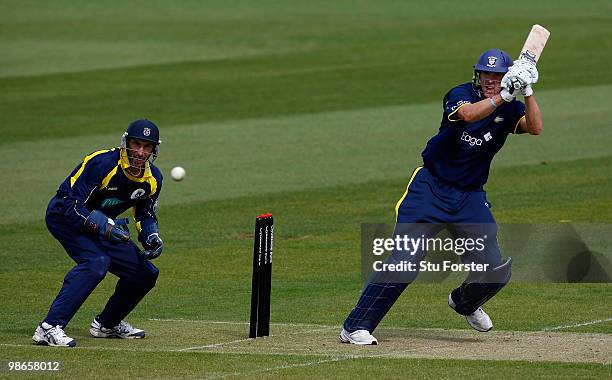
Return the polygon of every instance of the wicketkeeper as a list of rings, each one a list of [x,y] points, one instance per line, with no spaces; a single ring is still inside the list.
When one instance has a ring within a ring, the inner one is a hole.
[[[59,241],[76,265],[65,277],[62,288],[53,302],[47,315],[36,329],[32,339],[37,343],[52,346],[75,346],[76,342],[65,334],[64,330],[81,305],[109,272],[119,277],[115,291],[100,314],[96,316],[91,324],[90,334],[99,338],[143,338],[146,332],[132,326],[123,320],[155,285],[159,271],[149,260],[161,255],[164,245],[159,235],[156,213],[157,202],[162,186],[162,173],[152,163],[159,153],[159,131],[156,125],[148,120],[135,120],[122,136],[121,147],[97,151],[87,156],[67,177],[49,203],[46,214],[46,224],[52,235]],[[132,207],[142,251],[132,240],[127,226],[128,219],[115,219],[121,214]]]
[[[475,229],[488,233],[487,249],[478,253],[472,252],[464,254],[461,259],[464,263],[487,264],[489,269],[481,273],[472,272],[463,283],[449,294],[448,303],[456,312],[464,316],[471,327],[479,331],[488,331],[493,327],[491,319],[480,307],[507,284],[511,275],[511,260],[502,261],[496,237],[497,228],[483,187],[487,181],[492,159],[504,144],[509,134],[527,133],[538,136],[542,128],[541,114],[531,86],[538,81],[538,72],[534,63],[526,59],[514,61],[500,49],[491,49],[483,53],[474,66],[473,80],[453,88],[444,96],[442,121],[438,133],[430,139],[422,153],[423,165],[414,170],[404,194],[396,206],[396,234],[409,227],[414,237],[433,237],[446,225],[453,226],[452,234],[473,235]],[[416,272],[404,282],[390,281],[374,277],[367,282],[356,305],[345,321],[340,336],[341,342],[357,344],[378,344],[372,333],[403,291],[416,277]],[[424,259],[426,252],[421,251],[406,258],[394,251],[389,260],[409,260],[417,263]],[[524,96],[525,104],[514,99],[520,92]]]

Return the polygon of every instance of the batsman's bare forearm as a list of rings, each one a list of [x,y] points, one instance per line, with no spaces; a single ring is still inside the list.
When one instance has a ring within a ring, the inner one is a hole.
[[[537,135],[541,134],[542,128],[542,117],[541,112],[534,95],[525,97],[525,102],[526,110],[524,122],[521,122],[520,126],[523,131],[533,135]]]
[[[457,112],[458,116],[463,120],[469,123],[475,122],[480,120],[488,116],[498,107],[505,103],[500,95],[496,95],[491,98],[487,98],[475,103],[467,104],[461,107]],[[496,103],[494,108],[491,99]]]

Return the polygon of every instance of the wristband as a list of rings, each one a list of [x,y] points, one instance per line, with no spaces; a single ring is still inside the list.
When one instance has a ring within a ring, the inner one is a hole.
[[[494,100],[493,101],[493,97],[490,97],[489,99],[491,104],[493,108],[494,111],[497,107],[497,106]]]

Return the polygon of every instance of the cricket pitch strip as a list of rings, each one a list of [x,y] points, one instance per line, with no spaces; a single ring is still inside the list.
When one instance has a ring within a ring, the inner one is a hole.
[[[403,358],[435,358],[471,360],[545,361],[610,364],[612,356],[612,334],[561,332],[494,331],[482,333],[466,329],[452,329],[382,328],[377,330],[375,334],[379,341],[378,346],[360,346],[339,343],[338,337],[340,326],[332,326],[292,324],[271,324],[271,336],[260,339],[246,339],[247,324],[226,322],[189,321],[190,328],[200,328],[206,331],[204,335],[215,340],[177,349],[175,351],[230,353],[237,354],[287,354],[355,358],[370,357]]]

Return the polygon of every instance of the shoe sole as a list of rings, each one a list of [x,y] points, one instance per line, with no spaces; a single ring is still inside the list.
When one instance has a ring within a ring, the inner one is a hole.
[[[346,344],[363,345],[377,345],[379,344],[375,341],[371,343],[363,343],[347,340],[343,340],[341,337],[340,341],[341,343]]]
[[[484,330],[486,329],[481,329],[471,324],[466,317],[466,321],[471,328],[479,332],[488,332],[492,330],[493,328],[493,326],[491,326],[491,328]]]
[[[143,339],[145,336],[145,332],[137,333],[135,334],[142,334],[140,335],[123,336],[114,334],[108,334],[101,332],[98,330],[90,329],[90,333],[93,337],[98,338],[120,339]]]
[[[40,339],[37,338],[35,334],[32,338],[32,339],[35,343],[39,345],[50,346],[50,345],[47,341]]]
[[[347,344],[364,345],[377,345],[378,343],[376,340],[370,343],[363,343],[354,341],[349,338],[347,338],[343,337],[342,332],[339,337],[340,342],[343,343]]]
[[[72,341],[74,342],[74,345],[70,346],[71,345],[62,345],[52,344],[47,341],[43,339],[40,339],[35,336],[33,336],[32,339],[37,345],[39,345],[51,347],[66,347],[71,348],[76,346],[76,342]]]

